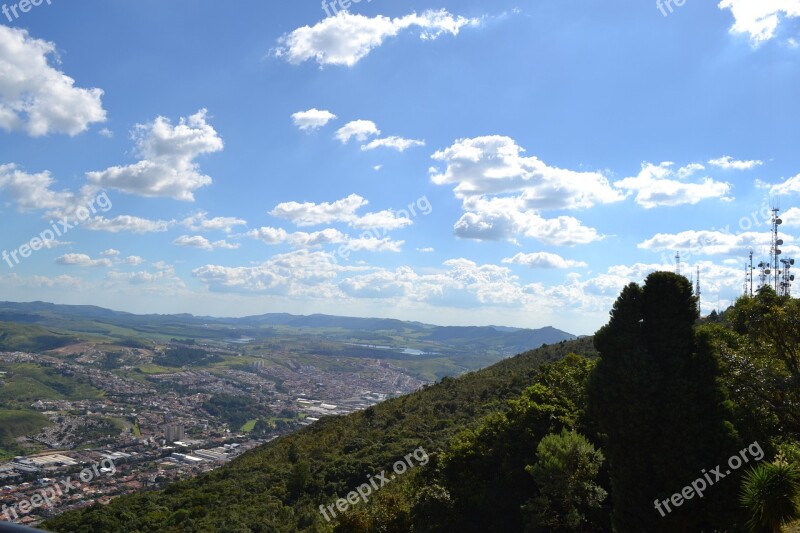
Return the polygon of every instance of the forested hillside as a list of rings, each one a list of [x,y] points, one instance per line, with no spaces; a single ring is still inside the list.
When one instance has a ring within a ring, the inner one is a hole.
[[[800,302],[763,288],[755,298],[742,298],[725,314],[700,321],[695,298],[687,278],[663,272],[650,275],[643,286],[632,284],[625,288],[614,306],[610,321],[595,337],[544,347],[457,379],[451,379],[347,417],[325,419],[304,430],[248,454],[216,472],[157,491],[119,499],[108,505],[62,516],[45,525],[53,530],[68,532],[133,531],[286,531],[386,532],[591,531],[652,532],[775,531],[798,518],[800,446]]]

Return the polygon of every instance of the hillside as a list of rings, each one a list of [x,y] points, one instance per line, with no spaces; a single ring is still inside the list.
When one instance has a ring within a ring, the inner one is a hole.
[[[433,386],[346,417],[326,418],[310,427],[253,451],[212,473],[170,486],[165,490],[121,498],[106,506],[63,515],[45,524],[52,531],[75,532],[88,531],[286,531],[330,531],[318,511],[319,504],[326,504],[363,483],[368,476],[387,468],[413,450],[423,447],[431,455],[445,448],[450,439],[463,429],[477,426],[485,415],[506,409],[508,400],[515,398],[532,382],[541,364],[563,358],[567,353],[594,355],[591,339],[581,339],[540,348],[503,361],[489,368],[454,379],[448,378]]]

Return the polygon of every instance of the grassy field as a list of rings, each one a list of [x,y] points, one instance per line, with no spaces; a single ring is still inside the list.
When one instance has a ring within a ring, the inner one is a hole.
[[[32,433],[36,433],[49,424],[49,420],[41,414],[35,411],[13,410],[4,410],[0,409],[0,459],[15,455],[16,453],[15,438]]]
[[[73,343],[77,341],[76,337],[70,335],[57,332],[37,326],[0,322],[0,351],[19,351],[38,352],[50,350],[62,347]]]
[[[17,402],[22,403],[33,402],[40,399],[45,400],[56,400],[60,399],[69,400],[92,399],[101,398],[103,395],[102,391],[71,377],[62,376],[58,371],[52,369],[31,364],[15,364],[2,367],[12,372],[12,377],[6,380],[4,386],[0,388],[0,403]]]
[[[240,431],[244,433],[250,433],[254,429],[257,422],[257,419],[251,419],[245,424],[241,427]]]

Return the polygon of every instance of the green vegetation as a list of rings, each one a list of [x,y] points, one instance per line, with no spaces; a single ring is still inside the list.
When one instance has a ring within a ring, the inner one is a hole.
[[[422,445],[431,455],[445,448],[461,429],[477,426],[485,415],[508,409],[508,401],[518,397],[528,384],[532,383],[542,363],[561,359],[572,350],[590,355],[594,352],[589,339],[546,347],[509,359],[491,368],[455,379],[448,378],[415,394],[391,400],[351,416],[326,418],[311,426],[246,454],[232,463],[206,475],[173,485],[163,491],[144,493],[115,500],[107,507],[98,507],[63,515],[46,523],[45,528],[55,531],[231,531],[331,531],[318,511],[319,504],[328,504],[366,481],[368,475],[374,475]],[[374,501],[398,502],[394,494],[412,490],[410,484],[424,472],[418,469],[409,472],[394,485],[384,487]],[[307,465],[310,477],[301,476],[306,467],[299,463]],[[522,476],[529,477],[522,464]]]
[[[77,342],[77,339],[72,335],[57,333],[41,327],[17,324],[4,322],[0,322],[0,351],[12,352],[14,351],[41,352],[60,348]]]
[[[223,358],[215,354],[208,353],[207,351],[201,349],[184,347],[169,348],[161,355],[157,356],[154,360],[154,364],[166,367],[180,368],[186,366],[204,366],[209,365],[223,361]]]
[[[253,431],[259,419],[250,419],[252,420],[248,420],[245,424],[241,426],[240,431],[244,433],[249,433]]]
[[[253,428],[260,417],[269,410],[263,406],[256,404],[248,397],[217,394],[208,401],[203,404],[203,409],[213,416],[219,418],[229,424],[230,430],[235,431],[242,427],[242,431],[251,431],[253,429],[248,430],[243,429],[253,421]]]
[[[32,364],[13,364],[3,366],[0,370],[9,371],[9,377],[0,388],[0,404],[22,406],[27,407],[36,400],[73,400],[102,398],[103,392],[97,389],[75,377],[64,376],[57,370]]]
[[[728,523],[733,512],[724,506],[735,499],[736,483],[732,481],[709,493],[704,499],[692,499],[684,504],[681,512],[662,517],[653,510],[653,499],[665,500],[696,477],[701,468],[724,463],[739,444],[728,420],[730,416],[724,408],[726,398],[717,383],[718,366],[707,335],[694,332],[694,325],[699,316],[691,285],[686,278],[663,272],[650,274],[643,288],[633,283],[625,288],[613,308],[610,322],[596,334],[595,340],[601,359],[590,381],[589,404],[604,436],[601,441],[610,463],[615,528],[624,532],[642,528],[648,531],[699,531],[711,524],[722,527],[716,520]]]
[[[537,448],[537,463],[525,468],[533,477],[539,489],[539,495],[528,503],[522,510],[530,515],[526,520],[529,530],[544,530],[556,532],[581,530],[589,523],[589,518],[601,505],[608,493],[597,484],[596,480],[604,460],[603,454],[597,450],[586,438],[576,432],[563,429],[561,435],[549,435],[543,438]]]
[[[751,470],[745,478],[741,499],[743,506],[748,509],[751,517],[747,525],[750,531],[754,533],[780,533],[782,526],[800,518],[800,510],[797,503],[800,492],[800,470],[796,465],[788,463],[784,459],[779,457],[775,462],[760,465]]]
[[[0,409],[0,458],[12,456],[19,451],[14,440],[18,437],[39,432],[43,428],[50,424],[47,418],[38,412],[23,410],[4,410]]]
[[[447,378],[414,394],[394,399],[349,416],[328,418],[247,454],[214,472],[155,491],[117,499],[109,505],[68,513],[43,525],[56,532],[139,531],[192,532],[208,531],[335,532],[481,533],[486,531],[531,532],[709,532],[778,531],[780,524],[798,517],[798,465],[800,461],[800,303],[763,288],[755,298],[741,298],[731,310],[701,321],[687,279],[668,273],[655,273],[642,286],[628,285],[614,305],[610,321],[595,337],[543,347],[457,379]],[[328,523],[318,509],[331,504],[421,446],[431,459],[424,467],[416,467]],[[692,482],[719,466],[725,474],[707,487],[702,498],[681,496]],[[730,459],[753,442],[764,452],[747,467],[726,472]],[[654,505],[654,501],[673,501],[670,511],[662,516]],[[244,408],[232,400],[221,398],[216,408]],[[243,416],[241,425],[256,417]]]

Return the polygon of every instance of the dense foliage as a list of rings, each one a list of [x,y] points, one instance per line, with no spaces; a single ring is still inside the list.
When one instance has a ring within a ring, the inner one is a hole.
[[[621,531],[699,531],[720,528],[736,519],[736,509],[730,509],[736,486],[730,482],[700,498],[693,498],[665,517],[654,511],[654,499],[666,500],[696,478],[701,469],[723,463],[740,444],[728,420],[724,394],[718,383],[718,365],[707,335],[693,331],[699,315],[690,283],[686,278],[665,272],[650,274],[642,288],[634,283],[625,288],[613,308],[610,322],[596,334],[594,342],[602,357],[590,382],[589,395],[592,412],[604,433],[603,448],[610,462],[614,526]]]
[[[114,500],[110,505],[62,515],[46,524],[51,530],[70,532],[220,531],[233,532],[521,532],[717,532],[772,531],[798,515],[797,469],[800,462],[800,303],[766,289],[740,300],[728,311],[701,320],[689,281],[672,273],[655,273],[642,286],[630,284],[614,304],[609,323],[592,338],[546,346],[457,379],[447,378],[433,386],[346,417],[329,418],[245,455],[215,472],[156,491]],[[421,447],[428,459],[374,492],[368,500],[351,503],[328,522],[319,509],[335,509],[335,503]],[[717,467],[724,473],[699,497],[684,496],[692,483],[709,477]],[[734,458],[750,450],[749,463],[726,470]],[[653,502],[672,502],[669,512],[660,512]]]

